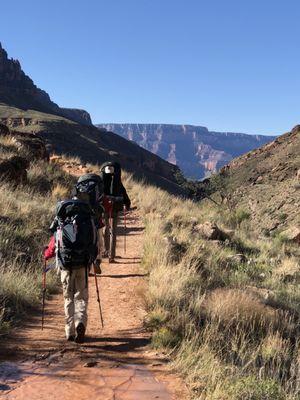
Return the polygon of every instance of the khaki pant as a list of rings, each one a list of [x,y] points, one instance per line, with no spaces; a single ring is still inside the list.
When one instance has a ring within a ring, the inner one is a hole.
[[[103,240],[102,229],[99,229],[98,232],[98,254],[97,259],[101,261],[102,259],[103,244]]]
[[[105,212],[104,214],[105,222],[104,237],[105,251],[108,252],[110,258],[115,258],[116,248],[117,227],[118,223],[118,213],[117,211],[113,211],[111,220],[110,222],[110,217],[109,213]]]
[[[86,328],[87,324],[87,317],[88,295],[88,284],[87,280],[86,267],[77,269],[73,269],[72,271],[61,270],[61,280],[63,288],[64,303],[65,317],[65,328],[66,336],[75,335],[75,329],[79,323],[83,323]]]

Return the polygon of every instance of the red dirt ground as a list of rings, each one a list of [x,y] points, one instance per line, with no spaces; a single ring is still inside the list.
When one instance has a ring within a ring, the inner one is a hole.
[[[102,268],[102,275],[98,277],[104,321],[104,329],[101,328],[93,276],[89,278],[89,289],[90,297],[88,314],[89,318],[86,341],[82,346],[66,342],[64,336],[63,298],[61,294],[53,297],[46,302],[45,330],[41,331],[41,316],[37,315],[25,321],[23,328],[15,331],[10,339],[5,341],[5,349],[0,352],[0,357],[3,361],[0,365],[0,398],[19,400],[41,400],[45,399],[76,400],[94,399],[107,400],[150,400],[154,399],[167,400],[182,400],[187,398],[187,390],[179,377],[169,371],[167,358],[149,348],[150,334],[143,328],[143,320],[145,313],[142,294],[147,283],[147,277],[140,264],[142,248],[143,228],[138,214],[135,210],[128,216],[127,243],[127,251],[124,255],[123,244],[124,238],[122,228],[118,239],[117,252],[120,257],[115,264],[108,264],[105,259]]]

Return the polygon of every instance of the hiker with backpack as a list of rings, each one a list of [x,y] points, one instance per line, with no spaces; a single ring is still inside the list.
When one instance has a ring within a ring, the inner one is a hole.
[[[102,239],[101,228],[103,228],[104,224],[102,221],[102,217],[104,210],[102,205],[103,199],[103,184],[102,180],[100,176],[96,174],[89,173],[84,175],[80,176],[75,187],[74,194],[75,198],[79,199],[88,203],[93,211],[95,216],[95,224],[98,230],[98,254],[95,262],[96,266],[96,271],[99,275],[101,271],[100,265],[101,263]]]
[[[117,162],[106,162],[101,167],[101,176],[103,184],[104,196],[103,201],[105,225],[104,236],[104,240],[105,250],[103,254],[104,257],[108,257],[110,263],[114,262],[116,250],[116,239],[118,219],[118,215],[120,211],[124,210],[124,212],[129,211],[131,203],[125,188],[122,183],[121,178],[121,165]]]
[[[75,198],[59,202],[57,206],[55,219],[49,228],[53,234],[49,244],[44,253],[45,261],[56,256],[56,265],[59,270],[63,289],[65,316],[65,331],[67,340],[83,344],[87,323],[88,287],[88,275],[90,266],[95,262],[98,254],[98,234],[95,222],[95,215],[88,203]]]

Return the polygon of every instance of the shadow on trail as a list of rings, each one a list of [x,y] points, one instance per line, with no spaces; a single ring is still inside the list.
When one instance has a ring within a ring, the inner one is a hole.
[[[132,232],[136,232],[139,233],[144,231],[144,228],[142,227],[127,227],[126,230],[126,234],[128,234]],[[125,231],[124,227],[120,226],[122,227],[118,227],[120,228],[120,234],[123,234],[124,236],[124,229]]]
[[[141,262],[141,258],[139,257],[132,257],[120,256],[116,256],[115,259],[128,260],[133,260]]]
[[[150,342],[150,338],[141,338],[135,337],[137,338],[123,337],[86,337],[85,346],[83,347],[93,349],[98,349],[115,352],[124,352],[133,351],[140,348],[147,346]],[[104,343],[102,344],[92,344],[94,343]],[[115,344],[108,344],[113,343]]]
[[[111,265],[118,264],[126,265],[127,264],[131,265],[132,264],[140,264],[140,261],[132,261],[128,262],[118,261],[114,260],[114,262],[110,263]]]
[[[110,275],[104,274],[100,275],[101,277],[106,278],[120,279],[125,278],[143,277],[149,276],[149,273],[144,273],[146,274],[126,274],[114,275]]]

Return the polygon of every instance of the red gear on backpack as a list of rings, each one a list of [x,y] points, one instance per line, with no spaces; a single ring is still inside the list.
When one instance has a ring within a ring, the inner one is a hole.
[[[44,251],[44,256],[45,260],[47,260],[55,256],[55,250],[56,246],[55,242],[55,238],[56,237],[52,236],[48,245]]]

